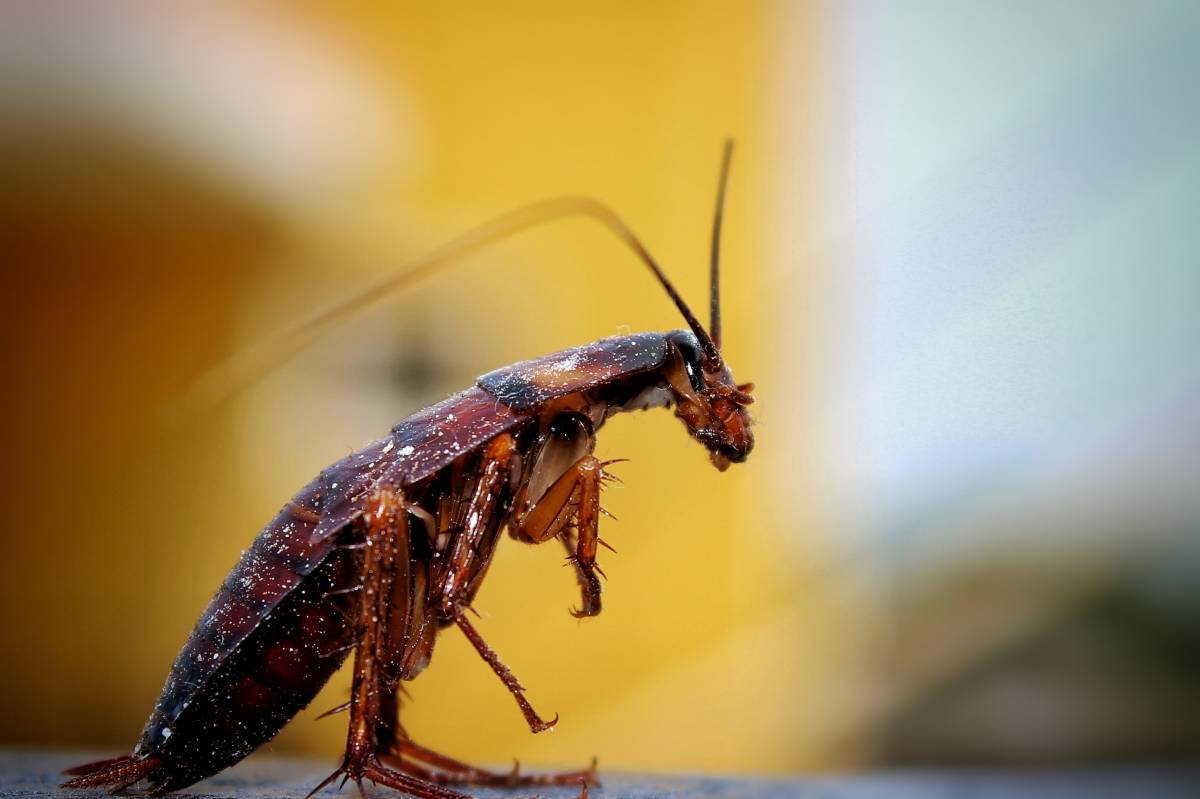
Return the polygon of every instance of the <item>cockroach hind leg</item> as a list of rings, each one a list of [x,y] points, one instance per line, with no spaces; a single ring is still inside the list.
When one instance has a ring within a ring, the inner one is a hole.
[[[424,779],[385,766],[376,759],[372,758],[362,765],[361,779],[366,779],[377,785],[388,787],[419,799],[476,799],[470,795]],[[525,799],[535,799],[533,796]]]
[[[500,788],[561,787],[584,785],[598,786],[597,771],[597,760],[594,756],[586,769],[561,773],[523,774],[520,769],[520,762],[514,759],[513,768],[505,773],[476,767],[429,749],[409,739],[399,739],[394,743],[392,751],[385,758],[385,762],[409,773],[445,785],[467,785]],[[427,764],[430,768],[416,765],[416,762]],[[581,796],[587,796],[585,791]]]

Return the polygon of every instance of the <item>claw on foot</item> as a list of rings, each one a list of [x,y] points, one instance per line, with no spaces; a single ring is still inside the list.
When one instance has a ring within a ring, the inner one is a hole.
[[[557,711],[554,716],[550,721],[546,721],[539,718],[534,722],[530,722],[530,727],[533,733],[540,733],[552,729],[558,724],[560,717]]]

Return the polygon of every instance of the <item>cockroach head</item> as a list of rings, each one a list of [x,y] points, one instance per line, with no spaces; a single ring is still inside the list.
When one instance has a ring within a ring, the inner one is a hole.
[[[722,472],[731,464],[743,462],[753,448],[752,420],[747,408],[753,401],[753,383],[737,384],[723,359],[714,365],[693,333],[687,330],[676,330],[666,336],[672,350],[665,374],[673,397],[676,417],[683,421],[690,434],[708,449],[712,463]]]
[[[706,331],[686,306],[669,288],[691,330],[672,331],[667,338],[674,351],[666,375],[675,400],[676,416],[682,420],[691,434],[709,450],[711,462],[721,471],[746,459],[754,445],[750,416],[746,407],[753,402],[753,384],[736,384],[721,352],[721,327],[719,273],[721,232],[725,198],[733,148],[732,141],[726,141],[723,151],[712,230],[710,254],[710,325]]]

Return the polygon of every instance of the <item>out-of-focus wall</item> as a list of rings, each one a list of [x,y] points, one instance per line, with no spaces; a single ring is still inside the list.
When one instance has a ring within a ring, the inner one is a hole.
[[[1197,477],[1200,473],[1200,383],[1196,198],[1200,193],[1200,16],[1194,3],[840,3],[830,62],[840,94],[825,124],[823,184],[832,187],[827,233],[816,253],[829,276],[806,295],[821,298],[825,320],[806,379],[814,388],[813,447],[826,467],[813,486],[880,601],[876,681],[887,704],[878,711],[878,758],[904,763],[1047,763],[1196,756],[1200,730],[1193,708],[1200,694],[1200,546]]]

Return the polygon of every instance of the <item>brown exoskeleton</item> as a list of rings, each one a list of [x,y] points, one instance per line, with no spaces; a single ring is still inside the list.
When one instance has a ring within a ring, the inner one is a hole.
[[[651,270],[683,316],[689,329],[614,337],[489,372],[470,388],[403,420],[388,435],[334,464],[293,497],[262,531],[214,597],[182,649],[133,754],[74,768],[66,788],[145,786],[155,795],[186,787],[241,760],[273,736],[316,695],[352,648],[355,652],[351,701],[347,747],[342,765],[318,790],[341,774],[355,782],[372,781],[424,799],[467,799],[448,785],[568,785],[593,782],[595,769],[556,775],[518,775],[481,770],[427,749],[410,740],[398,724],[398,689],[426,668],[439,630],[456,625],[511,692],[534,733],[553,727],[533,710],[516,678],[484,641],[466,614],[490,563],[501,530],[526,543],[563,542],[574,565],[583,598],[575,615],[592,616],[602,609],[598,562],[600,497],[611,464],[594,456],[595,435],[609,417],[622,411],[670,406],[720,470],[745,459],[752,449],[749,384],[737,385],[721,353],[718,270],[721,217],[731,150],[726,144],[712,238],[710,330],[699,322],[639,240],[613,212],[590,199],[553,200],[500,218],[417,265],[420,274],[449,257],[553,216],[582,212],[598,220],[627,242]]]

